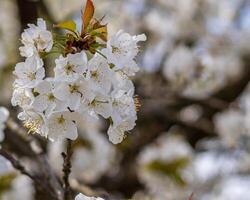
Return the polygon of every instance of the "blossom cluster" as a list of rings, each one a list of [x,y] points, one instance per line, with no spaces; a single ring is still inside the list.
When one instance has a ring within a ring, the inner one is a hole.
[[[164,133],[154,142],[143,149],[138,158],[137,163],[138,167],[137,170],[140,181],[145,185],[146,189],[138,191],[135,195],[133,199],[152,199],[156,200],[175,199],[186,199],[195,189],[195,198],[203,200],[210,200],[219,199],[223,200],[228,199],[237,199],[237,197],[244,199],[245,195],[249,195],[249,191],[246,189],[250,180],[250,175],[243,175],[240,173],[247,173],[249,168],[249,153],[243,150],[233,149],[228,150],[224,147],[218,146],[221,142],[217,140],[211,140],[199,145],[204,149],[208,149],[208,150],[195,153],[190,145],[180,134],[182,133],[179,128],[174,128],[169,131]],[[214,184],[218,190],[208,189],[211,184]],[[167,186],[170,190],[165,190]],[[228,128],[232,128],[231,124]],[[222,148],[224,152],[220,152]]]
[[[129,77],[134,76],[139,69],[135,61],[135,58],[139,51],[137,43],[146,40],[146,35],[131,36],[127,33],[120,31],[114,35],[104,44],[104,48],[99,49],[91,53],[84,49],[78,49],[73,52],[62,53],[55,61],[54,76],[50,77],[46,76],[46,72],[42,55],[50,52],[55,44],[52,33],[48,31],[44,20],[39,18],[36,25],[30,23],[22,35],[22,40],[23,46],[19,48],[21,55],[25,57],[25,61],[17,64],[14,73],[16,77],[14,84],[14,90],[12,100],[14,106],[20,106],[23,110],[18,116],[19,119],[24,121],[25,126],[32,132],[35,132],[53,141],[65,138],[74,140],[78,137],[77,129],[77,125],[83,117],[87,114],[95,118],[102,117],[109,120],[110,124],[108,131],[110,141],[116,144],[121,142],[124,137],[124,132],[128,131],[134,128],[137,117],[136,111],[138,106],[135,97],[134,85]]]
[[[195,98],[202,99],[206,98],[216,92],[230,83],[234,82],[237,78],[241,76],[243,70],[243,66],[241,61],[238,55],[234,53],[225,53],[224,48],[230,48],[229,45],[222,47],[217,51],[216,55],[214,55],[213,49],[217,45],[212,45],[208,47],[204,44],[200,44],[192,48],[189,48],[183,45],[176,47],[166,60],[164,65],[163,72],[164,77],[169,81],[172,88],[179,92],[184,96],[191,98]],[[216,39],[219,41],[214,41],[215,43],[219,43],[221,39]],[[207,43],[208,38],[202,43]]]

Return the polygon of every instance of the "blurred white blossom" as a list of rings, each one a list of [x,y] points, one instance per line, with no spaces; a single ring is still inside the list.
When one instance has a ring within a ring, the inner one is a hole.
[[[154,144],[150,145],[143,150],[139,156],[138,161],[139,166],[138,171],[139,177],[142,182],[145,183],[150,192],[154,196],[154,200],[155,199],[159,200],[168,199],[184,198],[192,193],[185,185],[193,181],[193,174],[192,169],[190,163],[193,156],[193,152],[191,148],[185,141],[182,137],[175,135],[164,135],[157,139],[157,140]]]
[[[231,176],[233,177],[228,177],[219,182],[215,187],[214,192],[211,193],[206,195],[205,194],[203,198],[200,199],[205,200],[236,200],[234,199],[248,200],[249,198],[250,193],[249,192],[249,187],[250,180],[249,176]]]
[[[3,199],[1,200],[16,200],[20,199],[20,197],[24,198],[26,200],[33,200],[34,190],[32,185],[32,181],[27,177],[23,175],[21,175],[19,176],[13,180],[10,190],[4,193],[1,198]]]
[[[78,194],[75,198],[75,200],[105,200],[99,197],[95,198],[97,197],[89,197],[82,194]]]
[[[4,135],[5,123],[7,120],[9,116],[9,112],[6,108],[2,107],[0,107],[0,142],[4,139]]]

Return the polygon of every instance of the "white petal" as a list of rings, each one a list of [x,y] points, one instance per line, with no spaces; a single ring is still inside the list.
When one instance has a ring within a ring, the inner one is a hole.
[[[6,120],[7,120],[9,116],[9,112],[6,108],[2,107],[0,107],[0,124],[2,122],[6,122]]]
[[[119,128],[111,126],[110,126],[108,130],[108,133],[109,139],[113,144],[117,144],[122,142],[124,138],[124,131],[119,129]]]
[[[44,95],[40,95],[36,97],[33,102],[32,105],[35,110],[39,112],[42,112],[46,110],[48,106],[48,97]]]

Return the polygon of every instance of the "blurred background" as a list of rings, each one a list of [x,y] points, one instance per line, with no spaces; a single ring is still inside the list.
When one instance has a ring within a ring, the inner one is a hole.
[[[107,0],[94,0],[99,18],[105,15],[104,19],[108,24],[110,35],[121,29],[133,34],[145,33],[149,40],[140,47],[141,51],[138,61],[141,69],[133,81],[142,105],[138,115],[137,126],[121,145],[115,146],[108,141],[106,133],[107,127],[103,122],[90,123],[87,118],[80,128],[80,140],[74,145],[73,166],[71,185],[76,192],[94,193],[109,199],[160,200],[188,200],[193,192],[193,200],[250,200],[250,88],[249,84],[250,78],[250,0]],[[14,78],[12,72],[16,63],[21,61],[18,50],[20,43],[20,35],[28,23],[35,23],[38,17],[44,18],[49,26],[68,19],[73,19],[81,26],[80,11],[85,3],[85,0],[0,0],[0,106],[5,106],[11,111],[11,115],[14,119],[19,111],[11,106],[12,84]],[[4,158],[0,157],[0,200],[7,200],[29,200],[47,200],[46,194],[41,194],[35,185],[26,177],[17,173]],[[39,165],[34,161],[23,143],[17,142],[15,133],[7,129],[3,145],[12,152],[18,155],[18,158],[39,175],[40,171]],[[43,138],[38,138],[48,156],[53,170],[60,176],[62,163],[61,153],[66,145],[62,143],[47,143]],[[53,69],[54,63],[48,59],[46,63]]]

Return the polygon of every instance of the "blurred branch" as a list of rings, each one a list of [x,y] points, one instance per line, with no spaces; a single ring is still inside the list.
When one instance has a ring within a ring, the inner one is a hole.
[[[35,22],[37,18],[38,14],[38,1],[24,0],[17,0],[17,4],[19,9],[19,13],[21,22],[21,29],[23,30],[27,25],[29,23]]]
[[[70,200],[72,199],[71,194],[71,190],[69,180],[69,176],[71,172],[71,158],[73,153],[72,148],[72,141],[69,139],[67,139],[67,146],[66,153],[64,152],[63,151],[62,156],[64,161],[63,166],[63,173],[64,193],[64,200]]]
[[[44,181],[43,183],[43,180],[39,178],[27,171],[23,165],[13,156],[9,153],[3,149],[0,149],[0,155],[1,155],[11,162],[12,166],[23,174],[27,176],[35,182],[36,186],[37,186],[49,193],[54,200],[58,200],[57,196],[55,195],[53,189],[52,191]]]
[[[11,162],[12,166],[23,174],[27,176],[33,180],[35,180],[35,177],[28,172],[22,164],[9,153],[5,150],[1,148],[0,151],[0,155],[2,156]]]
[[[39,193],[46,194],[43,200],[48,199],[58,200],[62,200],[63,190],[54,172],[49,164],[46,156],[41,152],[41,148],[37,142],[35,137],[24,137],[27,136],[25,129],[19,126],[14,120],[10,118],[6,124],[7,128],[5,136],[5,140],[3,146],[8,147],[8,151],[14,152],[18,155],[27,157],[32,160],[35,160],[39,167],[39,171],[34,173],[35,175],[30,176],[30,174],[26,174],[27,170],[23,171],[25,175],[29,176],[30,178],[34,179],[35,187],[39,190]],[[24,169],[21,164],[8,153],[5,150],[3,153],[11,159],[13,166],[20,170]],[[48,194],[48,190],[50,191]],[[30,144],[33,143],[33,145]],[[42,185],[42,187],[39,186]]]
[[[44,1],[40,0],[36,1],[30,0],[17,0],[17,4],[18,4],[20,18],[21,20],[22,30],[26,27],[28,23],[32,23],[36,21],[37,18],[41,15],[52,23],[54,23],[54,20],[52,16],[48,10],[46,5],[45,5]]]

